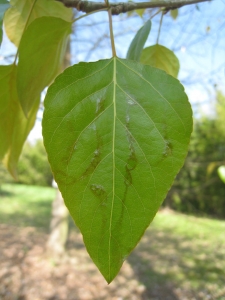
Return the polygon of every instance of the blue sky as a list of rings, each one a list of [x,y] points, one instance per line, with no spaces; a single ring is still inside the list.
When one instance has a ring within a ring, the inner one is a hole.
[[[184,86],[196,116],[201,113],[212,114],[215,97],[215,86],[225,93],[225,8],[225,0],[216,0],[212,1],[184,7],[179,9],[178,18],[174,21],[168,12],[164,17],[159,39],[159,43],[173,50],[179,59],[180,65],[179,79]],[[82,19],[74,25],[75,34],[71,37],[72,63],[77,63],[82,60],[89,61],[94,61],[111,57],[111,47],[109,38],[108,17],[107,12],[101,12]],[[131,18],[125,14],[113,17],[113,22],[117,55],[124,58],[130,43],[136,32],[150,16],[149,10],[141,18],[134,14]],[[15,53],[15,47],[5,39],[0,52],[0,64],[5,64],[10,63],[10,58],[5,61],[4,56]],[[158,33],[160,14],[152,19],[152,28],[146,46],[152,45],[156,43]],[[41,138],[41,121],[42,112],[40,111],[39,116],[34,129],[30,135],[30,139]]]

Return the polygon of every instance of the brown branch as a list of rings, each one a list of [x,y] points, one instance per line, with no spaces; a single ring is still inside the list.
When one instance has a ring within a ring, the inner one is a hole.
[[[212,0],[160,0],[158,1],[144,2],[134,3],[136,2],[113,3],[109,3],[109,8],[111,8],[111,11],[112,15],[117,15],[121,13],[124,13],[138,9],[155,8],[160,7],[165,8],[166,11],[173,9],[179,8],[183,6],[194,4],[202,2],[208,2]],[[55,0],[61,2],[67,7],[71,7],[75,8],[79,11],[80,11],[88,13],[102,9],[107,9],[106,3],[102,2],[94,2],[83,0]]]

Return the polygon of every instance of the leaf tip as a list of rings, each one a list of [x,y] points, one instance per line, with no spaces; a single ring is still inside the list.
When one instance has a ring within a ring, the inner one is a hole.
[[[3,163],[3,164],[8,171],[14,179],[16,181],[18,181],[18,176],[16,167],[7,160],[7,158],[2,161]]]
[[[103,275],[108,285],[110,285],[111,282],[112,284],[112,282],[116,276],[108,278]],[[116,275],[117,275],[117,274],[116,273]]]

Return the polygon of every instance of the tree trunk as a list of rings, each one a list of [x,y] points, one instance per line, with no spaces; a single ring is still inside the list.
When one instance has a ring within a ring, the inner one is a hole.
[[[65,245],[67,240],[68,234],[68,216],[69,214],[61,194],[59,190],[57,189],[56,195],[55,199],[52,204],[52,216],[50,226],[50,233],[49,238],[47,243],[47,247],[48,251],[52,254],[59,255],[63,254],[65,250]]]
[[[52,255],[61,255],[64,253],[65,249],[65,245],[67,240],[68,234],[68,219],[69,213],[64,203],[64,201],[60,192],[57,188],[57,191],[55,199],[52,204],[52,216],[50,224],[50,231],[49,238],[47,242],[47,251]],[[68,41],[67,48],[62,68],[63,70],[68,67],[70,66],[70,41]],[[55,187],[58,187],[56,183]]]

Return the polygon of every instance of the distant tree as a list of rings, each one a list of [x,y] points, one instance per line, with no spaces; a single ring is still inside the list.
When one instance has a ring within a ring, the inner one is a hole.
[[[223,183],[219,178],[217,170],[219,166],[225,164],[225,141],[224,118],[225,112],[224,107],[224,103],[221,99],[221,95],[219,92],[217,99],[215,114],[209,118],[210,117],[203,117],[196,119],[189,148],[189,152],[184,165],[176,179],[166,199],[165,204],[173,208],[186,213],[204,214],[221,218],[225,218],[225,188]]]
[[[18,178],[19,178],[18,182],[21,183],[30,185],[51,186],[53,177],[51,171],[50,167],[48,163],[46,152],[42,140],[37,140],[34,144],[30,144],[28,141],[25,145],[20,159],[18,165]]]

